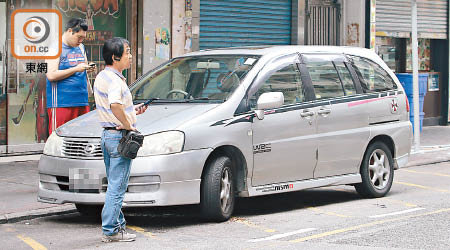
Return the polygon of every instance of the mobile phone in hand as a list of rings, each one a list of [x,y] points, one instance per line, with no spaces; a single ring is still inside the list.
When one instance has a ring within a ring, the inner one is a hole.
[[[96,64],[92,62],[90,64],[89,62],[89,67],[92,68],[96,67]]]

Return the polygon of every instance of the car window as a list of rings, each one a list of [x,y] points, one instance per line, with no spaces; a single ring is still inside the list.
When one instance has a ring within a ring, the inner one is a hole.
[[[355,67],[356,72],[361,82],[361,86],[364,92],[377,92],[381,91],[397,89],[397,86],[393,80],[390,76],[382,67],[375,63],[367,59],[360,57],[354,56],[350,56],[352,62]]]
[[[305,96],[300,76],[300,72],[295,64],[291,64],[273,73],[261,86],[256,93],[251,99],[251,107],[255,108],[258,97],[264,93],[269,92],[282,92],[284,96],[284,105],[299,103],[304,101]]]
[[[155,70],[145,75],[130,88],[134,101],[147,100],[151,98],[156,98],[174,101],[187,101],[192,102],[193,100],[204,101],[213,101],[222,102],[232,95],[243,79],[257,61],[260,56],[244,55],[212,55],[208,56],[197,56],[178,58],[173,59]]]
[[[344,88],[345,94],[346,95],[352,95],[356,94],[356,91],[354,83],[350,73],[348,69],[344,63],[342,62],[333,62],[338,72],[342,82]]]
[[[345,95],[340,79],[335,67],[331,61],[321,60],[314,60],[312,61],[307,61],[306,65],[310,75],[315,93],[316,99],[324,99],[337,97]]]

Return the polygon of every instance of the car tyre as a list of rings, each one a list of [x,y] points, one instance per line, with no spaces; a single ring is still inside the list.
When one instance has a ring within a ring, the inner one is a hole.
[[[84,216],[95,217],[100,217],[102,211],[103,205],[95,205],[79,204],[75,204],[77,211]]]
[[[201,185],[201,207],[202,215],[208,220],[219,222],[225,221],[229,219],[233,212],[235,203],[233,173],[233,167],[231,159],[226,156],[219,156],[211,160],[207,166],[204,173]]]
[[[394,174],[392,153],[389,148],[383,143],[378,141],[370,144],[365,153],[361,166],[360,171],[362,182],[355,185],[356,191],[362,196],[368,198],[377,198],[385,196],[390,191],[393,181]]]

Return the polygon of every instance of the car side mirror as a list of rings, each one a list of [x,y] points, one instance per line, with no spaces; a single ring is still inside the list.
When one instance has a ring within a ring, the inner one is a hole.
[[[284,96],[282,92],[266,92],[268,93],[264,93],[258,98],[257,105],[255,112],[256,115],[259,120],[263,120],[264,118],[264,109],[271,109],[281,107],[284,103]]]

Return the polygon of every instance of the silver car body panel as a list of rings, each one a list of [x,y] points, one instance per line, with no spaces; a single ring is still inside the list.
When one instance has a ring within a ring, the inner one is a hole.
[[[136,177],[149,176],[159,176],[159,182],[151,184],[158,186],[149,192],[140,192],[138,193],[126,192],[124,202],[129,205],[150,205],[161,206],[185,204],[194,204],[200,202],[200,179],[203,167],[204,160],[212,151],[212,149],[201,149],[197,150],[186,151],[175,154],[144,157],[139,157],[133,160],[130,175],[130,180],[129,187],[135,185],[141,185],[144,183],[133,183],[132,179]],[[100,178],[105,177],[105,169],[103,160],[84,160],[56,157],[43,155],[40,160],[39,165],[39,171],[40,175],[46,175],[52,177],[68,177],[70,170],[74,168],[97,169],[100,173]],[[62,186],[70,184],[59,182],[60,184],[52,188],[44,188],[45,183],[54,182],[50,179],[44,181],[41,177],[38,195],[40,201],[59,204],[68,202],[75,203],[94,203],[98,204],[104,202],[104,192],[96,193],[79,193],[60,190]]]
[[[220,147],[232,147],[242,154],[243,183],[239,196],[252,196],[291,191],[323,186],[360,183],[359,167],[366,149],[372,139],[381,136],[388,138],[394,142],[394,159],[397,167],[405,166],[411,149],[412,128],[405,105],[406,96],[397,78],[387,66],[374,52],[363,48],[316,46],[276,46],[272,47],[223,49],[190,53],[184,56],[211,55],[262,55],[226,102],[219,104],[196,103],[180,104],[151,104],[145,113],[138,116],[137,127],[144,135],[171,130],[178,130],[183,132],[186,138],[182,153],[137,158],[132,162],[131,177],[151,175],[160,176],[159,187],[149,192],[126,192],[124,204],[130,206],[161,206],[199,203],[202,172],[210,155]],[[312,101],[272,110],[267,110],[264,120],[258,120],[252,111],[238,114],[234,113],[247,93],[251,91],[274,69],[286,62],[296,62],[296,55],[303,53],[350,55],[360,56],[374,61],[390,74],[398,86],[398,90],[383,93],[365,94],[332,99],[325,102]],[[39,172],[43,175],[56,175],[68,178],[70,168],[95,168],[104,171],[103,161],[99,159],[86,159],[43,155],[39,163]],[[102,129],[99,125],[95,111],[78,118],[58,128],[57,135],[67,138],[88,138],[99,139]],[[43,202],[60,203],[103,203],[105,193],[75,193],[44,188],[46,182],[41,178],[39,193],[39,200]],[[306,109],[315,113],[308,121],[299,115]],[[392,99],[396,99],[398,106],[398,112],[394,114],[389,109]],[[316,113],[322,108],[329,108],[332,112],[327,116],[321,116]],[[292,188],[275,188],[275,186],[292,184]],[[270,143],[270,151],[264,153],[265,147]],[[273,190],[264,188],[274,186]]]
[[[255,119],[252,125],[253,135],[253,153],[254,165],[252,179],[252,186],[257,186],[267,184],[308,179],[313,178],[313,170],[316,163],[316,152],[317,148],[316,129],[316,122],[314,117],[302,117],[301,114],[306,109],[298,109],[289,111],[292,107],[288,106],[280,109],[280,112],[268,115],[262,120]],[[260,71],[255,81],[256,83],[265,82],[274,72],[287,66],[299,63],[297,54],[290,54],[275,58],[264,69]]]
[[[248,196],[256,196],[287,192],[296,191],[318,187],[329,186],[341,185],[357,183],[361,182],[361,178],[360,174],[349,174],[347,175],[318,178],[314,179],[310,179],[299,181],[279,183],[259,186],[249,188],[248,192]],[[247,195],[247,194],[243,194],[243,196]]]

